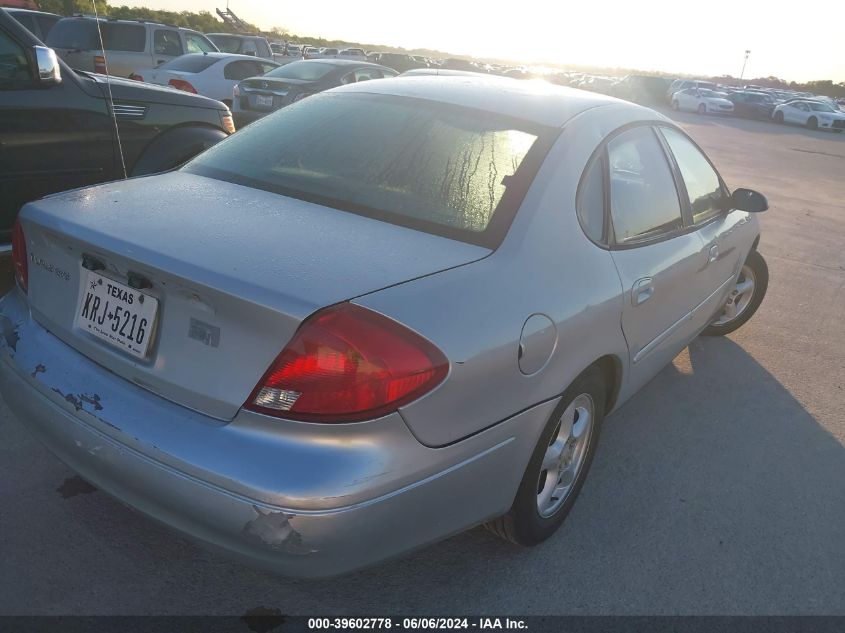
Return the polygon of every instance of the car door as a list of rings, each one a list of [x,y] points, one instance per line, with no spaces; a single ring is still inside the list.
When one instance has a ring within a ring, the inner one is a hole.
[[[629,348],[632,378],[639,383],[649,379],[678,353],[697,332],[690,322],[689,315],[706,291],[707,281],[701,274],[703,267],[703,246],[700,236],[690,229],[677,187],[673,167],[656,130],[650,124],[626,130],[611,139],[606,145],[608,218],[610,225],[608,243],[625,295],[621,324]]]
[[[734,104],[734,114],[738,116],[747,116],[749,105],[747,102],[747,96],[740,93],[729,94],[728,99]]]
[[[7,242],[14,218],[23,204],[46,194],[102,181],[116,177],[112,127],[105,100],[92,97],[83,90],[74,74],[65,66],[61,66],[62,82],[44,87],[35,82],[25,52],[28,45],[0,26],[0,243]]]
[[[703,328],[709,323],[710,319],[724,304],[743,263],[749,241],[744,228],[749,219],[749,213],[729,208],[729,193],[723,181],[709,160],[693,141],[682,132],[674,127],[662,126],[658,129],[665,140],[677,167],[677,172],[680,176],[680,191],[683,204],[688,205],[693,226],[703,242],[702,270],[696,274],[704,280],[691,320],[696,327]]]
[[[788,103],[784,109],[784,120],[791,123],[799,123],[803,124],[806,123],[808,108],[802,103]]]
[[[152,66],[155,67],[183,54],[184,54],[182,39],[178,30],[169,28],[156,27],[153,31]]]

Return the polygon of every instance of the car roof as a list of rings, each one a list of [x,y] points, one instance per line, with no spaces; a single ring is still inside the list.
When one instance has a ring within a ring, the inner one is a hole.
[[[614,104],[629,107],[633,110],[642,110],[641,107],[612,97],[546,83],[491,76],[439,76],[396,77],[389,80],[349,84],[334,91],[393,95],[442,102],[500,114],[552,127],[562,127],[568,120],[584,111],[597,107]]]
[[[183,27],[161,22],[138,19],[126,19],[110,18],[106,16],[100,16],[98,17],[91,15],[74,14],[74,15],[61,18],[61,21],[72,20],[97,21],[98,20],[103,23],[130,24],[145,26],[162,26],[174,29],[198,33],[202,33],[195,29],[188,27]]]
[[[377,64],[355,60],[348,60],[342,59],[330,58],[328,59],[300,60],[291,63],[334,65],[340,67],[350,66],[361,67],[367,67],[386,68],[384,65]]]
[[[215,52],[193,53],[189,53],[173,58],[172,62],[187,56],[202,56],[212,58],[219,60],[242,60],[257,61],[263,63],[275,63],[268,59],[257,57],[253,55],[247,55],[241,54],[220,52],[214,51]]]
[[[205,36],[223,36],[234,37],[244,39],[267,39],[263,36],[251,34],[235,33],[213,32],[211,33],[206,33]]]
[[[36,10],[14,7],[1,7],[6,11],[10,13],[14,13],[36,15],[44,15],[54,17],[61,19],[63,17],[54,13]]]

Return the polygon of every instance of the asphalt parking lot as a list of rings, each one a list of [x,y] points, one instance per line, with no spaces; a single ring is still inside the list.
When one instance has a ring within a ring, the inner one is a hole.
[[[607,421],[594,466],[574,510],[558,534],[540,547],[523,551],[477,528],[405,558],[341,578],[316,581],[288,580],[257,571],[200,548],[89,487],[37,443],[0,403],[0,614],[242,614],[258,607],[277,608],[288,614],[845,614],[845,247],[845,136],[759,122],[671,113],[707,151],[731,187],[746,186],[765,192],[772,208],[762,217],[763,236],[760,248],[770,265],[770,290],[759,312],[743,329],[725,339],[698,339],[652,382]]]

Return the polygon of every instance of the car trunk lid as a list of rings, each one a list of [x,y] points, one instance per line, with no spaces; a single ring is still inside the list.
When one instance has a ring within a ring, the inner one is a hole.
[[[282,196],[200,176],[177,172],[164,175],[123,181],[56,195],[27,205],[21,217],[30,251],[29,301],[35,318],[56,336],[108,369],[166,398],[220,419],[231,419],[304,318],[320,308],[482,258],[491,252],[487,249]],[[75,319],[84,306],[91,274],[83,263],[111,284],[134,287],[158,301],[157,322],[149,325],[150,347],[146,357],[140,359],[79,327]]]

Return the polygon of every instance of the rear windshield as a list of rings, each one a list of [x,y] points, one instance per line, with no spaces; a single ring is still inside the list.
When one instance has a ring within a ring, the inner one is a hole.
[[[415,99],[371,94],[323,94],[311,97],[261,120],[197,157],[185,167],[186,171],[258,188],[493,248],[500,242],[543,156],[553,131],[527,123],[476,110]]]
[[[270,77],[311,81],[320,80],[337,67],[329,63],[323,63],[316,61],[300,61],[281,66],[266,75]]]
[[[240,52],[242,41],[240,38],[232,36],[222,35],[210,35],[208,36],[221,52],[236,54]]]
[[[80,19],[67,19],[59,21],[51,30],[45,43],[49,46],[55,48],[87,50],[101,50],[97,25],[94,20]],[[112,23],[100,21],[100,26],[105,50],[136,52],[143,52],[146,47],[146,30],[144,26],[133,24]]]
[[[198,73],[204,70],[220,60],[220,57],[214,57],[201,54],[187,54],[176,58],[158,66],[159,70],[169,70],[194,73]]]

